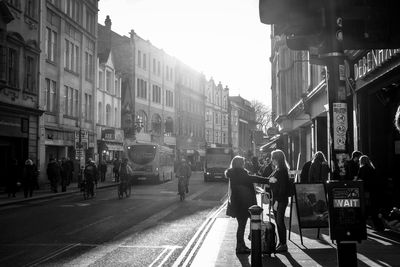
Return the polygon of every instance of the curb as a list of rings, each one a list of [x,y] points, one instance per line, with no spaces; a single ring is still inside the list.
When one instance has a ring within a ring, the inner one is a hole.
[[[70,191],[57,193],[47,193],[42,195],[34,196],[30,198],[25,198],[13,201],[6,202],[2,203],[0,203],[0,207],[2,207],[31,201],[36,200],[49,199],[58,197],[63,196],[71,195],[75,193],[79,193],[81,191],[78,189],[71,189]],[[103,189],[117,186],[119,184],[117,183],[113,184],[109,184],[100,186],[95,189]]]

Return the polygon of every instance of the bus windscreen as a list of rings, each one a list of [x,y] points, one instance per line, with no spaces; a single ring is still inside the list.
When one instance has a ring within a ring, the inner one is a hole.
[[[141,165],[150,163],[154,158],[156,153],[156,146],[150,145],[135,145],[130,147],[128,154],[129,154],[129,158],[135,163]]]

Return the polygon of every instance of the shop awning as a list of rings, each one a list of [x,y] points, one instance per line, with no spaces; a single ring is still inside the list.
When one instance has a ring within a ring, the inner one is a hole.
[[[122,144],[114,143],[106,143],[107,150],[114,151],[123,151],[124,149],[123,150],[123,146]]]
[[[267,143],[261,146],[260,149],[261,152],[269,152],[277,148],[277,141],[279,140],[280,136],[281,135],[275,135],[275,136],[271,138],[271,140]]]

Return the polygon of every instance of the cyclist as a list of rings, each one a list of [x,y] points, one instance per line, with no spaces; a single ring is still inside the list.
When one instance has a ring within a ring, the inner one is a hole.
[[[94,186],[95,182],[97,185],[97,177],[98,173],[97,168],[94,162],[91,158],[89,158],[85,167],[84,172],[84,178],[86,181],[86,186],[88,186],[88,191],[90,196],[94,197],[95,193],[94,192]]]
[[[119,190],[123,191],[127,192],[126,191],[130,185],[130,178],[132,174],[132,170],[128,163],[128,159],[126,158],[124,158],[119,168],[119,177],[120,179]],[[125,190],[122,190],[123,189]]]
[[[191,169],[185,158],[182,158],[180,163],[177,169],[176,176],[176,177],[180,178],[180,177],[184,179],[185,186],[186,192],[187,193],[190,191],[188,190],[189,184],[189,179],[191,175]],[[178,195],[179,193],[179,182],[178,184]]]

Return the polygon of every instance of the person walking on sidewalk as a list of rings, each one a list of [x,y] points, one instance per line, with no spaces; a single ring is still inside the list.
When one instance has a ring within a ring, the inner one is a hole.
[[[227,215],[236,218],[238,225],[236,235],[236,254],[245,254],[250,253],[250,249],[245,245],[244,236],[247,221],[250,216],[248,209],[253,205],[257,204],[255,189],[253,183],[259,183],[264,184],[268,183],[269,179],[260,176],[252,175],[245,169],[245,158],[236,155],[232,160],[229,168],[225,172],[226,177],[229,178],[229,200],[227,210]]]
[[[50,158],[50,161],[47,166],[47,175],[50,182],[51,188],[51,189],[54,193],[58,193],[58,183],[61,178],[61,172],[60,167],[55,158]]]
[[[107,169],[107,164],[105,160],[106,159],[103,159],[100,164],[100,180],[101,182],[105,182],[105,180]]]
[[[289,168],[284,152],[280,150],[274,150],[271,154],[272,163],[274,164],[275,168],[275,172],[269,180],[272,193],[273,212],[274,216],[277,226],[279,242],[275,252],[285,252],[288,250],[287,243],[287,238],[285,222],[285,211],[288,204],[288,199],[290,195],[290,189],[289,176],[288,172]]]
[[[113,170],[115,182],[119,182],[119,173],[121,162],[119,159],[120,158],[116,158],[113,162]]]
[[[37,170],[36,166],[31,159],[26,159],[25,164],[23,172],[22,185],[24,192],[24,196],[25,198],[30,197],[32,197],[35,184],[35,182],[37,174]]]

